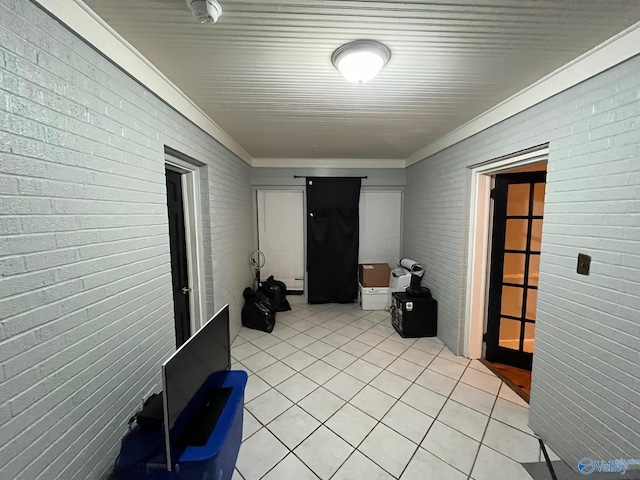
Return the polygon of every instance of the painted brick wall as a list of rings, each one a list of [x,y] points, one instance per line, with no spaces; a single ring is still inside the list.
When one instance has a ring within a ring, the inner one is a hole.
[[[468,166],[537,145],[550,142],[542,247],[538,317],[534,362],[530,424],[572,467],[583,456],[601,459],[640,458],[640,383],[638,374],[640,362],[640,136],[640,58],[636,57],[409,168],[405,197],[404,254],[426,263],[425,281],[440,303],[439,329],[442,340],[454,350],[461,352],[466,280],[470,173]],[[592,255],[591,276],[578,276],[575,271],[578,252]]]
[[[129,417],[138,409],[144,396],[159,389],[161,361],[175,348],[163,155],[165,144],[205,164],[201,169],[203,200],[207,316],[228,302],[232,313],[232,336],[239,330],[243,288],[252,281],[247,259],[253,247],[251,168],[142,87],[29,1],[0,0],[0,426],[0,479],[90,479],[103,477],[112,466]]]

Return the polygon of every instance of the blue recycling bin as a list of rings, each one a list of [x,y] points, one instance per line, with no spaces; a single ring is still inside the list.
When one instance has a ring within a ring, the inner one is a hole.
[[[231,392],[222,412],[206,444],[201,446],[189,446],[182,451],[172,471],[167,470],[164,434],[162,429],[141,429],[138,425],[122,440],[121,450],[114,469],[114,476],[118,480],[231,480],[242,438],[243,413],[244,409],[244,391],[248,377],[245,371],[230,371],[221,387],[232,387]]]

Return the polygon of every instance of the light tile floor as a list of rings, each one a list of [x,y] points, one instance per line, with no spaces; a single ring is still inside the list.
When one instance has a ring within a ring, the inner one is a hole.
[[[531,478],[520,463],[542,461],[537,438],[528,427],[528,405],[479,362],[455,355],[436,338],[403,339],[392,328],[388,312],[363,312],[358,305],[307,305],[302,297],[289,296],[293,311],[278,313],[273,334],[243,328],[232,344],[232,368],[246,370],[249,374],[245,398],[243,439],[233,479],[256,480],[319,479],[326,480],[427,479],[450,480],[527,480]]]

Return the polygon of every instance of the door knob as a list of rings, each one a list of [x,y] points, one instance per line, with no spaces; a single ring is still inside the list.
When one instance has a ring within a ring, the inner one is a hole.
[[[182,287],[182,293],[186,295],[187,294],[191,292],[192,290],[191,288],[187,287]]]

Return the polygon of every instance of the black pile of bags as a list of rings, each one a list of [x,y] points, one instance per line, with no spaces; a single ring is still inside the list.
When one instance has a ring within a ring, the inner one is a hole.
[[[243,295],[245,302],[241,315],[243,326],[271,333],[275,325],[275,320],[276,312],[288,311],[292,309],[286,298],[286,284],[270,276],[267,280],[261,283],[258,290],[256,291],[249,287],[244,290]]]

